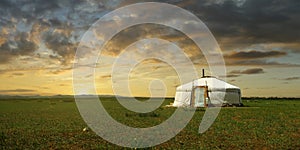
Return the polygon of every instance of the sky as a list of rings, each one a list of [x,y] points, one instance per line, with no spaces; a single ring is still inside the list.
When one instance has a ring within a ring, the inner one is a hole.
[[[241,88],[243,97],[300,97],[300,29],[300,0],[294,0],[167,0],[154,2],[162,2],[172,4],[187,10],[203,21],[213,34],[221,49],[226,66],[226,81]],[[73,95],[72,78],[72,68],[75,63],[74,59],[77,48],[84,34],[90,27],[94,23],[104,15],[118,8],[139,2],[148,2],[133,0],[39,0],[35,1],[27,0],[0,0],[0,95]],[[95,74],[87,74],[87,76],[93,76],[98,94],[105,95],[111,95],[115,94],[112,87],[118,88],[118,84],[125,81],[129,82],[131,92],[133,96],[149,96],[155,92],[165,92],[166,96],[171,97],[175,95],[175,88],[183,82],[179,80],[178,73],[169,63],[156,59],[146,59],[131,68],[130,72],[124,75],[118,70],[112,70],[114,64],[126,66],[133,60],[139,60],[143,56],[161,56],[169,60],[176,60],[179,67],[185,68],[189,65],[176,55],[179,51],[173,50],[179,47],[192,62],[201,76],[201,69],[205,68],[208,75],[214,75],[208,67],[206,59],[194,42],[181,32],[172,28],[155,24],[143,24],[130,27],[120,32],[107,43],[101,53],[102,56],[96,66],[85,66],[95,68]],[[144,38],[157,38],[163,40],[156,42],[169,41],[166,45],[158,47]],[[89,94],[89,88],[79,94]],[[122,55],[127,55],[122,59],[117,59]],[[175,24],[178,20],[170,18]],[[118,95],[123,95],[121,91]]]

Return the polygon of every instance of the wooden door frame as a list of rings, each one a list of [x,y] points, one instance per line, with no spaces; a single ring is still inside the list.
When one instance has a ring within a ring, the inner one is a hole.
[[[204,90],[204,107],[207,107],[208,105],[206,102],[206,98],[210,97],[208,95],[208,86],[194,86],[192,90],[193,90],[192,93],[193,91],[192,97],[191,106],[194,107],[195,105],[195,94],[194,90],[197,88],[203,88]]]

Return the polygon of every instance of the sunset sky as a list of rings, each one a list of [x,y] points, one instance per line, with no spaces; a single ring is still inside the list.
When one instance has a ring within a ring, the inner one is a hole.
[[[166,0],[157,2],[163,2],[179,6],[191,12],[204,22],[214,35],[222,51],[226,65],[227,75],[227,82],[240,87],[242,91],[242,95],[246,97],[252,96],[265,97],[273,96],[282,97],[300,97],[300,8],[300,0]],[[55,95],[60,94],[73,95],[72,80],[72,68],[76,49],[83,35],[94,22],[109,12],[117,8],[143,1],[131,0],[39,0],[35,2],[28,0],[0,0],[0,95]],[[111,69],[114,62],[124,51],[129,51],[138,57],[143,49],[153,46],[142,38],[157,38],[169,41],[182,48],[198,69],[199,75],[202,67],[206,69],[209,76],[210,74],[206,61],[193,42],[182,33],[172,28],[153,24],[145,24],[131,27],[121,32],[108,42],[103,51],[103,60],[99,60],[98,64],[95,70],[95,78],[98,94],[112,95]],[[160,82],[150,82],[156,79],[164,82],[167,89],[167,96],[174,96],[176,86],[181,85],[173,68],[169,65],[155,59],[148,59],[140,63],[132,69],[129,75],[130,88],[134,96],[150,96],[149,83],[152,90],[160,90],[164,88]],[[171,47],[160,47],[159,49],[155,48],[150,52],[154,55],[163,55],[175,60]],[[137,41],[141,41],[135,45],[131,45]],[[81,94],[89,94],[88,90]],[[185,64],[178,64],[184,67]]]

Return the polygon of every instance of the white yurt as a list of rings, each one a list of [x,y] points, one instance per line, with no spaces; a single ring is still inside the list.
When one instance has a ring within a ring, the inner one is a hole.
[[[224,104],[233,105],[240,105],[242,104],[241,99],[241,91],[239,87],[232,85],[214,77],[206,76],[204,76],[201,78],[193,81],[179,86],[176,89],[175,102],[174,100],[173,106],[176,107],[184,107],[188,106],[193,107],[203,107],[216,105],[219,106]]]

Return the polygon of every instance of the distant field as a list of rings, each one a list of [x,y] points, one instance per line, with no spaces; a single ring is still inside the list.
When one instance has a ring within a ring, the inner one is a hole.
[[[198,134],[198,127],[205,110],[204,108],[199,108],[191,121],[183,131],[167,142],[149,149],[300,149],[300,100],[266,100],[252,99],[242,101],[246,107],[238,108],[222,108],[218,117],[210,129],[203,134]],[[73,98],[37,98],[33,99],[20,99],[0,100],[0,149],[102,149],[124,149],[102,139],[91,131],[83,132],[82,129],[86,126],[79,113]],[[143,114],[134,113],[125,109],[113,98],[106,97],[101,99],[107,110],[114,118],[120,122],[133,127],[148,127],[160,124],[172,114],[175,108],[160,108],[151,113]],[[174,101],[171,99],[166,99],[164,105]]]

